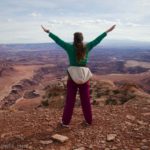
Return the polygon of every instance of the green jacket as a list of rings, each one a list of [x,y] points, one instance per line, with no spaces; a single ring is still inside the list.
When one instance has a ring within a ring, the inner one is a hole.
[[[69,43],[64,41],[54,34],[55,33],[50,32],[49,35],[50,39],[51,38],[60,46],[67,52],[69,59],[70,66],[82,66],[87,64],[88,59],[88,55],[92,48],[94,47],[101,42],[103,38],[108,34],[105,32],[100,35],[92,41],[87,43],[86,46],[86,55],[84,59],[80,61],[80,63],[77,62],[76,57],[75,48],[73,44]]]

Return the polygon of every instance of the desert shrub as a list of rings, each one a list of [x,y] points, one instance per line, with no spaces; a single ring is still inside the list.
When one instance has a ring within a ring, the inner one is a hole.
[[[46,100],[42,100],[42,102],[41,102],[43,106],[47,106],[45,107],[49,106],[49,102],[47,98]]]
[[[101,97],[101,93],[97,92],[96,93],[96,98],[100,98]]]
[[[129,92],[127,92],[121,99],[120,101],[122,105],[123,104],[128,101],[136,97],[133,93]]]
[[[94,93],[93,92],[93,89],[90,88],[90,94]]]
[[[92,103],[92,105],[98,105],[98,102],[95,100],[93,100]]]
[[[49,98],[53,95],[52,94],[50,91],[47,95],[47,98]],[[45,97],[46,97],[46,96],[45,95]]]
[[[116,94],[119,94],[120,91],[117,89],[112,91],[114,92],[112,93]]]
[[[117,101],[116,100],[112,98],[108,98],[105,103],[107,105],[117,105]]]

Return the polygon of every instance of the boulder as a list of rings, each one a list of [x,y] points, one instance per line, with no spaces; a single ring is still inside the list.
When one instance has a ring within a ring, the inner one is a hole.
[[[29,99],[36,98],[34,97],[39,97],[39,94],[34,91],[36,90],[32,90],[30,91],[26,91],[24,95],[24,98]]]

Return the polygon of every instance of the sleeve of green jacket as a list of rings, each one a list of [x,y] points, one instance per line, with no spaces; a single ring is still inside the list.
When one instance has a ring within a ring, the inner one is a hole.
[[[67,51],[68,51],[68,49],[70,45],[70,44],[64,41],[54,34],[55,33],[50,32],[49,35],[49,37],[53,39],[57,44]]]
[[[96,38],[92,41],[87,43],[87,48],[88,46],[89,51],[98,44],[102,41],[102,39],[108,34],[105,32],[103,33]]]

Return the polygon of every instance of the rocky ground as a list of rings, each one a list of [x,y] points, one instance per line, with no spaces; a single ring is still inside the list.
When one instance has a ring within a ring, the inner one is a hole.
[[[150,95],[147,93],[150,93],[150,77],[149,68],[141,67],[140,65],[133,67],[129,65],[125,66],[126,60],[135,60],[149,63],[150,58],[149,49],[143,51],[143,48],[135,51],[127,48],[124,52],[120,49],[113,48],[109,49],[97,49],[91,56],[89,66],[94,74],[97,74],[96,79],[101,81],[91,82],[91,89],[90,91],[93,114],[93,124],[90,126],[85,126],[82,122],[84,119],[80,105],[79,95],[77,95],[77,99],[72,120],[69,129],[60,127],[59,123],[62,115],[66,91],[66,81],[62,81],[61,79],[66,73],[67,61],[65,51],[58,51],[57,46],[48,44],[10,45],[0,45],[0,98],[0,128],[0,150],[91,150],[150,150]],[[59,81],[52,84],[53,79],[57,79]],[[129,84],[126,84],[128,80]]]
[[[150,105],[149,101],[143,100],[139,101],[136,101],[122,105],[106,105],[104,106],[92,105],[93,115],[93,124],[90,126],[86,126],[81,122],[84,120],[81,108],[79,107],[75,107],[73,116],[70,124],[70,128],[63,128],[59,126],[63,109],[51,108],[40,107],[35,109],[23,111],[19,111],[14,109],[4,110],[0,110],[0,150],[25,150],[23,149],[31,150],[75,150],[73,149],[82,150],[145,150],[150,150]],[[57,140],[52,138],[54,134],[59,134],[67,137],[65,142]]]

